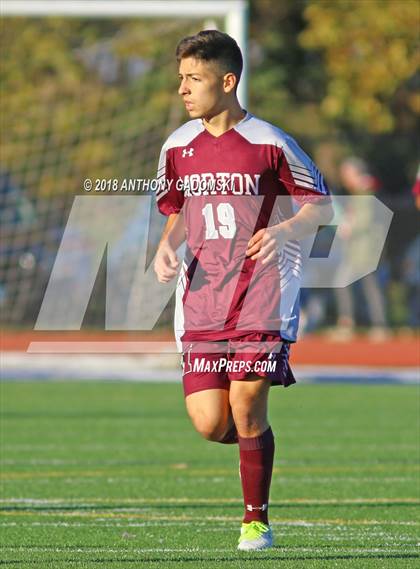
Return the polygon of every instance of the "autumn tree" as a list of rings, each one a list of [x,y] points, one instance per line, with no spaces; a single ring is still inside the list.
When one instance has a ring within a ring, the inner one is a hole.
[[[418,49],[419,25],[419,3],[414,0],[310,0],[303,12],[308,27],[300,34],[301,45],[306,49],[319,51],[322,55],[327,80],[326,93],[321,102],[321,109],[325,116],[333,120],[342,120],[375,133],[391,132],[395,128],[412,128],[414,115],[420,111],[420,95],[415,90],[415,75],[420,61]]]

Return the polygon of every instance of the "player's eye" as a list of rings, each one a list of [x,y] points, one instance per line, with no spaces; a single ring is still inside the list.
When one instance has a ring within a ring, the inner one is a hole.
[[[201,80],[197,77],[192,77],[193,81],[199,81]]]

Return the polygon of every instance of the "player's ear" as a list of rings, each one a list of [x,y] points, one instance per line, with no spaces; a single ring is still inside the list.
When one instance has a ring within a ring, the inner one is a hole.
[[[223,80],[223,86],[225,93],[229,93],[235,90],[235,88],[237,84],[237,79],[234,73],[230,72],[224,75]]]

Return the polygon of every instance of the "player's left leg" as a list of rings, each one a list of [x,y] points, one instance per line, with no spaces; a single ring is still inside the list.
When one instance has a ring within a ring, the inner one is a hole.
[[[238,429],[238,433],[241,437],[248,438],[259,436],[269,428],[267,413],[268,398],[271,382],[269,378],[252,375],[241,381],[231,381],[229,399],[235,423]]]
[[[251,376],[246,381],[232,381],[229,397],[233,418],[237,429],[240,454],[240,466],[245,508],[245,514],[243,522],[247,523],[254,520],[268,523],[268,499],[273,465],[274,449],[274,437],[268,422],[267,411],[268,395],[271,383],[269,379],[255,376]]]
[[[229,398],[233,416],[237,428],[240,456],[240,470],[245,510],[239,549],[249,550],[270,547],[273,543],[271,530],[268,525],[268,513],[269,493],[273,467],[274,451],[274,437],[268,422],[267,411],[268,395],[271,383],[269,379],[251,375],[246,381],[232,381]]]

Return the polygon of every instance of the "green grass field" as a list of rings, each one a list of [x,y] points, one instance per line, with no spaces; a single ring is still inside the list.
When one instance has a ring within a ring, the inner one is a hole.
[[[412,386],[299,385],[272,389],[270,413],[277,449],[271,496],[271,519],[276,537],[276,548],[252,554],[237,552],[236,545],[242,513],[237,448],[204,441],[192,430],[184,410],[181,386],[171,384],[96,383],[3,383],[1,389],[2,413],[1,436],[2,483],[1,564],[8,567],[49,569],[74,568],[259,568],[412,568],[419,566],[418,428],[419,424],[418,389]]]

